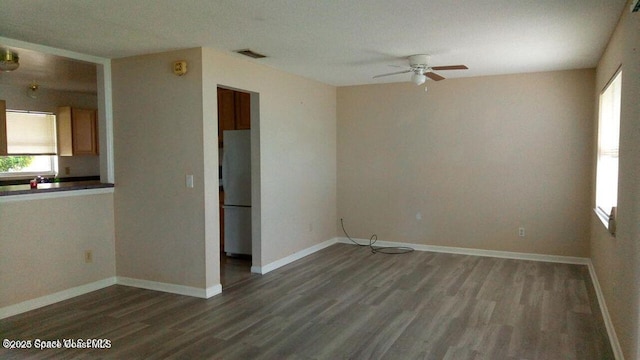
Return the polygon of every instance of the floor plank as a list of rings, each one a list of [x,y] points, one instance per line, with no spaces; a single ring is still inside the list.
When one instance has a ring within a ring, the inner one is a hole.
[[[0,338],[17,340],[109,339],[110,349],[74,349],[20,350],[0,348],[0,358],[154,359],[334,359],[338,358],[365,359],[614,359],[586,266],[424,252],[395,255],[373,254],[365,248],[344,244],[336,244],[263,276],[249,276],[223,290],[222,294],[206,300],[122,286],[114,286],[0,321]]]

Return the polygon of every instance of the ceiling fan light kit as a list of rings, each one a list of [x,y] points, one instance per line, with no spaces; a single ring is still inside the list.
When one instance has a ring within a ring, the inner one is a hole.
[[[18,54],[10,50],[6,49],[0,49],[0,57],[1,55],[0,64],[0,71],[5,72],[9,72],[15,70],[19,67],[19,59]]]
[[[412,72],[411,81],[417,85],[421,85],[425,83],[427,78],[436,81],[440,81],[445,79],[444,77],[433,72],[433,70],[464,70],[469,69],[464,65],[457,65],[435,66],[433,67],[429,66],[430,56],[423,54],[419,54],[415,55],[412,55],[408,57],[410,67],[406,70],[373,76],[376,78],[393,75],[408,73]],[[424,91],[427,91],[426,86]]]
[[[414,73],[411,78],[412,82],[419,86],[420,85],[426,82],[426,76],[423,74],[419,72],[414,72]]]

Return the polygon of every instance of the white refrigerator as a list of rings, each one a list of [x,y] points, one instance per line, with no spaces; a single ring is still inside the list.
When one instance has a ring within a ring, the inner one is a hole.
[[[223,134],[222,179],[222,185],[224,193],[224,251],[229,255],[250,255],[252,250],[251,225],[251,153],[250,130],[225,130]]]

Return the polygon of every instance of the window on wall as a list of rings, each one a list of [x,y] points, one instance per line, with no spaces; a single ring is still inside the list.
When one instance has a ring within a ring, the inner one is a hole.
[[[609,220],[615,216],[615,209],[617,206],[618,184],[618,169],[620,126],[621,86],[621,71],[618,71],[610,81],[600,95],[599,104],[598,141],[597,164],[596,187],[596,212],[606,226],[610,226]]]
[[[56,116],[50,113],[30,112],[7,110],[6,115],[6,156],[0,156],[0,178],[17,177],[37,175],[53,175],[57,174],[56,139]]]

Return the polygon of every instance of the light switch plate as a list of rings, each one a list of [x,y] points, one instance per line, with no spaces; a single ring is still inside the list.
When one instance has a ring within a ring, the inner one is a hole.
[[[194,186],[194,182],[193,175],[186,175],[186,187],[189,188],[193,188]]]

